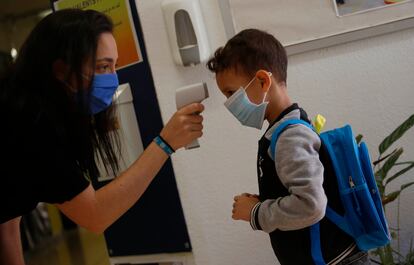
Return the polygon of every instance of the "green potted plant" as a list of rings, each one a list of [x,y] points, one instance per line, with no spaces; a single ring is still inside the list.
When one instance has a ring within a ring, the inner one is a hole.
[[[414,175],[413,180],[401,185],[399,189],[392,191],[387,190],[388,185],[414,168],[414,161],[405,161],[401,162],[400,158],[404,151],[402,147],[395,148],[392,152],[387,152],[389,148],[409,130],[414,124],[414,115],[412,115],[399,126],[388,136],[383,140],[379,146],[379,156],[377,160],[373,162],[375,175],[377,184],[382,200],[384,207],[398,199],[403,191],[414,184]],[[391,244],[390,244],[372,251],[373,256],[376,257],[371,261],[374,263],[386,265],[414,265],[414,249],[412,243],[408,253],[404,255],[400,253],[399,246],[399,242],[396,250]],[[399,218],[397,218],[397,228],[390,228],[393,238],[399,241]],[[358,143],[362,138],[360,134],[357,138]],[[398,206],[399,208],[399,199],[398,201]]]

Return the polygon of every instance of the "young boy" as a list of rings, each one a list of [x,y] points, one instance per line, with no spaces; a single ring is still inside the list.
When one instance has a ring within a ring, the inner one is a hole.
[[[323,260],[329,265],[340,264],[369,264],[367,253],[359,251],[353,239],[324,217],[327,203],[339,213],[343,212],[333,171],[319,137],[315,132],[303,125],[291,125],[281,134],[277,142],[274,161],[270,155],[270,141],[272,134],[281,122],[290,119],[299,119],[310,122],[305,111],[296,104],[292,104],[287,92],[286,82],[287,76],[287,57],[285,48],[271,35],[257,29],[248,29],[237,34],[223,47],[219,48],[206,65],[215,74],[218,87],[227,98],[225,106],[243,125],[261,129],[265,119],[270,125],[259,142],[257,166],[258,170],[259,195],[244,193],[234,197],[232,219],[250,222],[253,229],[269,233],[273,249],[281,265],[304,265],[315,264],[311,251],[310,226],[320,221],[320,237]]]

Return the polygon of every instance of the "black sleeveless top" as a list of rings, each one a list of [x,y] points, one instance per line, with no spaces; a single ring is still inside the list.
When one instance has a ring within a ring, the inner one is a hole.
[[[282,265],[308,265],[314,263],[311,254],[310,228],[308,227],[299,230],[287,231],[276,230],[270,233],[271,244],[276,255],[279,261]],[[275,199],[290,195],[288,191],[281,182],[277,174],[275,167],[275,163],[268,154],[270,142],[264,135],[259,142],[259,146],[257,163],[260,201],[264,201],[268,199]],[[354,240],[334,224],[325,217],[320,221],[321,243],[322,253],[325,261],[327,263],[337,257],[353,244]],[[319,152],[320,159],[324,167],[324,180],[323,185],[325,193],[328,199],[328,205],[340,214],[344,212],[340,199],[335,175],[331,163],[324,146],[322,145]],[[310,122],[305,112],[295,104],[294,104],[281,113],[274,123],[269,126],[269,129],[277,122],[281,120],[286,114],[296,109],[300,109],[300,118],[306,122]],[[256,224],[259,224],[258,220],[256,214]],[[262,175],[260,173],[261,169]]]

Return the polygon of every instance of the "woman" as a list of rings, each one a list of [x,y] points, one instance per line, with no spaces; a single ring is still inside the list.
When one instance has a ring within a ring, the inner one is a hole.
[[[32,32],[22,47],[20,54],[10,73],[1,81],[0,92],[0,110],[3,118],[0,145],[0,181],[0,264],[24,264],[20,243],[19,221],[21,216],[35,208],[38,202],[53,203],[68,217],[79,225],[97,233],[101,233],[131,207],[139,199],[171,153],[202,136],[202,116],[192,114],[203,112],[202,104],[191,104],[176,112],[155,140],[131,166],[110,183],[96,191],[90,183],[89,179],[98,177],[99,173],[94,157],[98,153],[106,166],[107,171],[117,172],[118,166],[115,152],[117,139],[108,134],[114,123],[114,108],[111,104],[112,96],[118,84],[115,68],[118,55],[115,41],[112,34],[113,25],[105,15],[95,11],[64,10],[53,13],[41,21]]]

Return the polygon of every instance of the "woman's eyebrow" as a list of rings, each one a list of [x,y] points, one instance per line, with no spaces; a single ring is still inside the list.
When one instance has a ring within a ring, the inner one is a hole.
[[[114,59],[107,57],[105,57],[103,58],[98,59],[95,61],[100,62],[105,61],[108,62],[112,62],[110,63],[114,62]]]

